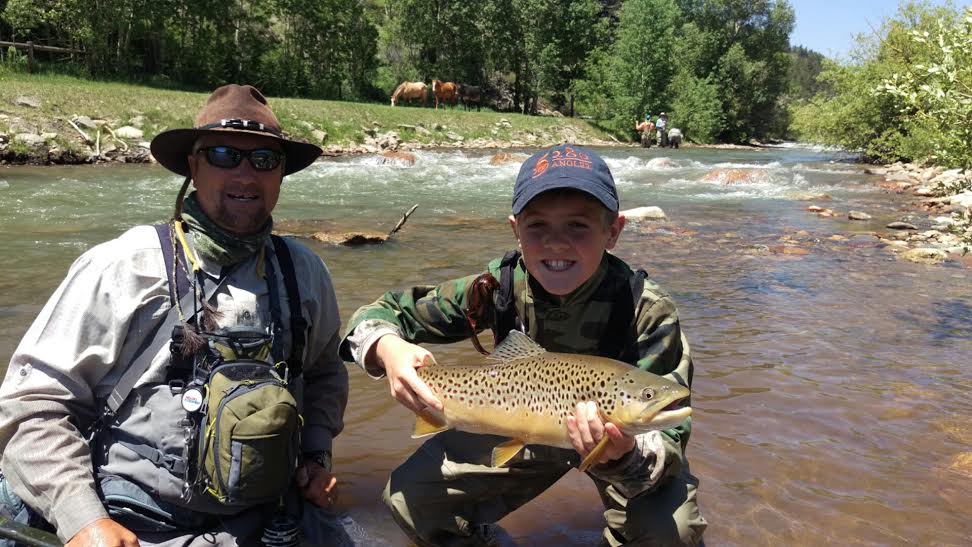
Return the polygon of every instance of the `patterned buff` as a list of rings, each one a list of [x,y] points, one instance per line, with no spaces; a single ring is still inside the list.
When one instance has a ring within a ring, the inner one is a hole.
[[[271,232],[272,228],[272,217],[268,220],[263,228],[257,233],[245,235],[231,234],[213,222],[202,210],[194,191],[184,201],[182,215],[193,234],[193,240],[195,252],[206,259],[222,266],[227,266],[242,262],[257,252]]]

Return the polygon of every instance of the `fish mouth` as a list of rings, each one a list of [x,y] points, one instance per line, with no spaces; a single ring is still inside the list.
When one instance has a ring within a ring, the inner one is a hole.
[[[651,429],[668,429],[679,425],[692,414],[692,408],[686,405],[688,398],[680,398],[673,401],[654,414],[647,424]]]

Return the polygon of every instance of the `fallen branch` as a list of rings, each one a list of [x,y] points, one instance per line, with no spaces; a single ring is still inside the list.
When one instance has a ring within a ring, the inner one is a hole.
[[[621,144],[621,140],[620,142],[616,137],[615,138],[612,134],[608,133],[608,136],[617,143]]]
[[[387,239],[397,232],[402,228],[409,217],[417,208],[419,204],[415,204],[405,213],[401,219],[397,224],[388,234],[386,238]]]
[[[86,144],[90,146],[93,142],[91,138],[77,125],[73,121],[68,118],[64,118],[80,135]]]
[[[97,131],[96,129],[95,152],[95,157],[101,158],[100,147],[100,140],[101,126],[98,126]]]
[[[123,141],[117,137],[111,127],[106,124],[104,126],[107,130],[113,139],[122,146],[123,152],[127,153],[129,149],[128,144]]]

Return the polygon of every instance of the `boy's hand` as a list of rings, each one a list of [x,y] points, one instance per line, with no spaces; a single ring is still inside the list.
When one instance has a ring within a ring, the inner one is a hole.
[[[595,463],[601,464],[621,458],[633,449],[636,443],[635,438],[624,434],[614,424],[609,422],[605,424],[601,419],[595,402],[589,401],[576,404],[575,415],[567,417],[568,435],[574,448],[582,457],[586,457],[602,438],[606,435],[611,439],[600,459]]]
[[[395,335],[384,335],[375,344],[375,355],[379,365],[384,368],[389,381],[392,396],[402,404],[417,414],[428,407],[441,411],[443,407],[442,403],[424,381],[418,377],[416,370],[427,362],[434,363],[434,358],[430,352],[420,346],[410,343]]]

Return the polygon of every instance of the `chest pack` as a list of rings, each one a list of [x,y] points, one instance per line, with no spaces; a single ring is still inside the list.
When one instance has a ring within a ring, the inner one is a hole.
[[[285,241],[275,235],[271,238],[289,303],[291,340],[289,357],[282,359],[280,304],[273,261],[267,258],[264,265],[269,296],[271,321],[269,328],[227,327],[209,333],[191,324],[189,334],[179,318],[178,309],[195,310],[195,287],[191,286],[174,247],[170,225],[156,226],[169,279],[171,308],[154,334],[139,347],[130,365],[102,404],[100,435],[109,465],[114,443],[153,463],[158,470],[174,477],[181,486],[179,503],[205,511],[220,505],[224,512],[277,500],[290,485],[298,463],[302,420],[294,394],[296,381],[300,378],[307,323],[303,318],[293,262]],[[168,344],[171,356],[164,384],[133,389],[136,381],[148,370],[152,360]],[[181,430],[181,442],[154,435],[144,425],[150,417],[149,427]],[[139,477],[135,471],[129,476],[141,484],[165,483],[156,477]],[[172,491],[160,486],[156,494],[172,502]],[[128,468],[123,465],[111,464],[109,473]],[[137,462],[128,467],[138,470]]]
[[[597,355],[607,357],[634,364],[638,358],[635,341],[637,337],[635,330],[635,307],[640,300],[647,274],[644,270],[640,269],[625,283],[606,278],[597,289],[593,297],[614,303],[611,308],[610,316],[598,344]],[[529,326],[524,324],[517,312],[516,301],[517,294],[525,292],[526,287],[518,287],[514,275],[521,255],[520,251],[508,251],[499,264],[499,287],[493,295],[494,309],[492,328],[494,339],[497,345],[513,330],[526,331]]]

